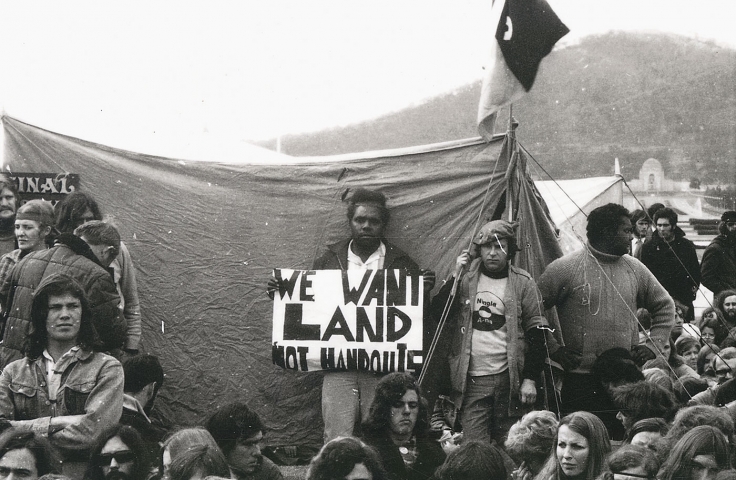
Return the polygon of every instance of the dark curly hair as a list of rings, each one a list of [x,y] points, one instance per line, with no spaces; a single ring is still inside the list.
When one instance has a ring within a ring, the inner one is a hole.
[[[678,409],[679,405],[673,393],[665,388],[657,384],[645,381],[642,381],[614,388],[614,402],[621,412],[631,420],[631,424],[646,418],[662,418],[670,422],[674,417]]]
[[[592,243],[597,243],[611,236],[618,230],[622,217],[630,218],[630,213],[626,208],[618,204],[610,203],[592,210],[588,216],[586,231],[588,240]]]
[[[711,328],[714,333],[714,338],[713,343],[716,345],[720,345],[729,335],[729,331],[724,319],[722,317],[720,312],[716,310],[717,318],[711,318],[704,321],[700,327],[701,333],[707,328]]]
[[[238,441],[242,441],[254,436],[261,432],[266,432],[259,416],[244,403],[240,402],[235,402],[224,406],[217,410],[208,420],[205,427],[215,440],[217,444],[226,456],[234,449]]]
[[[139,432],[131,426],[118,424],[100,437],[92,451],[85,476],[85,480],[95,480],[104,478],[99,460],[99,456],[103,449],[110,439],[117,437],[128,447],[135,457],[135,466],[132,478],[137,479],[145,479],[150,468],[152,460],[148,455],[142,438]]]
[[[73,278],[61,273],[56,273],[43,280],[41,286],[34,292],[31,309],[31,326],[24,350],[25,356],[32,360],[39,357],[48,344],[46,324],[48,315],[48,304],[50,296],[59,296],[69,294],[80,300],[82,309],[78,343],[83,349],[100,351],[102,346],[94,326],[91,312],[88,300],[82,286]]]
[[[414,434],[418,436],[424,435],[429,431],[428,409],[426,401],[422,397],[421,390],[415,378],[408,373],[394,372],[383,377],[377,385],[373,402],[370,407],[368,418],[362,426],[363,433],[380,434],[388,430],[391,416],[391,409],[394,404],[400,401],[407,391],[414,390],[419,398],[419,410],[416,424],[414,428]]]
[[[717,294],[714,300],[714,304],[715,306],[721,314],[721,315],[725,316],[725,311],[723,305],[727,297],[736,296],[736,289],[727,289],[722,291]]]
[[[666,207],[660,209],[654,214],[653,219],[656,225],[657,220],[661,218],[666,218],[669,222],[673,229],[677,226],[678,219],[678,215],[673,209]]]
[[[620,347],[615,347],[601,353],[595,360],[591,367],[592,376],[600,381],[602,385],[609,383],[617,384],[626,383],[632,383],[644,380],[644,376],[634,360],[630,350]]]
[[[353,193],[348,203],[347,214],[348,220],[352,220],[357,206],[364,204],[369,204],[375,206],[379,209],[384,226],[386,226],[390,219],[390,212],[386,205],[387,201],[385,195],[378,191],[370,190],[363,188],[358,188]]]
[[[328,480],[343,479],[359,464],[363,464],[372,475],[373,480],[387,480],[388,476],[384,470],[379,456],[373,449],[356,438],[348,437],[340,437],[325,444],[317,455],[312,459],[305,480]]]

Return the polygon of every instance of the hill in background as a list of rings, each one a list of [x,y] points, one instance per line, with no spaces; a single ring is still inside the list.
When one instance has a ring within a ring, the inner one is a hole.
[[[736,51],[688,38],[668,35],[616,33],[586,38],[578,44],[554,52],[544,60],[535,84],[529,95],[514,105],[514,117],[521,123],[516,135],[519,141],[554,178],[576,178],[611,174],[615,157],[619,158],[625,178],[636,177],[643,162],[652,157],[661,161],[669,178],[677,179],[699,178],[708,183],[733,183],[736,170]],[[327,155],[411,146],[477,136],[475,120],[480,90],[479,81],[401,111],[358,124],[312,133],[282,137],[282,152],[296,156]],[[497,130],[506,129],[508,113],[501,112]],[[260,144],[274,149],[275,140]]]

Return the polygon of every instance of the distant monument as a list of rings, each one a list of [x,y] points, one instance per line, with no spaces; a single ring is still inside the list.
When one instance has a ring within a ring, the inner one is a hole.
[[[657,193],[661,192],[674,191],[678,189],[678,184],[665,176],[663,167],[659,161],[653,158],[649,158],[643,164],[640,170],[638,179],[633,179],[628,182],[631,190],[635,192],[652,193]]]

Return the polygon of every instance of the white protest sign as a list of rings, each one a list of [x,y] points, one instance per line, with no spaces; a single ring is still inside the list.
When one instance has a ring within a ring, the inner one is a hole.
[[[273,363],[283,368],[303,371],[326,370],[358,370],[385,373],[414,370],[422,364],[423,312],[424,293],[423,277],[400,270],[306,270],[274,269],[274,275],[281,287],[275,293],[273,309]]]

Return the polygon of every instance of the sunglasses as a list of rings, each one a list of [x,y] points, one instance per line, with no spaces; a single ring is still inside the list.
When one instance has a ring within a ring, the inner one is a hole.
[[[109,466],[114,458],[118,464],[133,462],[136,458],[135,454],[130,451],[120,451],[106,454],[102,454],[98,455],[96,461],[99,466]]]

